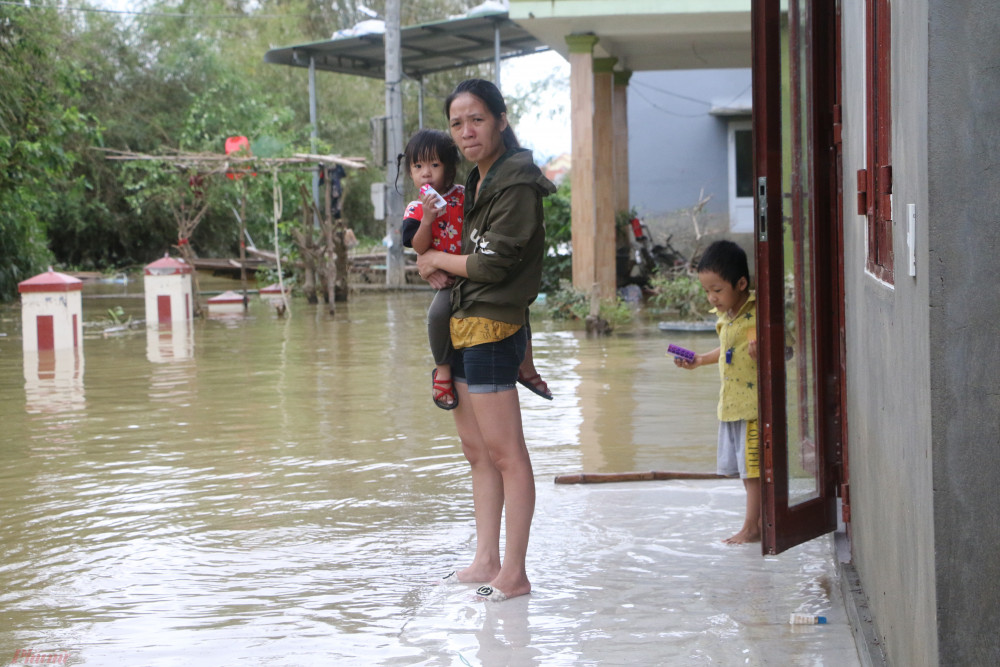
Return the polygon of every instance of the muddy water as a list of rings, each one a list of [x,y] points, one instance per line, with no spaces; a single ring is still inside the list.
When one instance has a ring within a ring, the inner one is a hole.
[[[430,361],[422,323],[430,293],[359,294],[335,316],[295,301],[290,318],[278,319],[270,307],[255,301],[247,317],[210,318],[175,331],[103,336],[99,327],[85,330],[84,355],[41,360],[22,354],[19,311],[0,310],[0,660],[13,660],[19,650],[64,655],[71,664],[118,665],[323,664],[461,664],[460,656],[433,639],[446,631],[432,622],[415,645],[403,627],[418,627],[423,594],[415,579],[433,577],[468,557],[473,544],[468,475],[449,414],[433,407],[429,398]],[[544,518],[553,475],[582,471],[714,470],[716,374],[678,371],[664,355],[668,338],[652,324],[602,339],[538,320],[534,340],[536,362],[557,398],[550,403],[522,390],[526,430],[539,488],[539,516]],[[116,305],[142,319],[142,299],[84,298],[84,320],[95,320]],[[696,350],[713,347],[713,334],[680,334],[668,340]],[[566,619],[533,618],[535,631],[561,633]],[[557,536],[545,534],[544,519],[537,543],[558,542]],[[742,501],[733,496],[736,521]]]

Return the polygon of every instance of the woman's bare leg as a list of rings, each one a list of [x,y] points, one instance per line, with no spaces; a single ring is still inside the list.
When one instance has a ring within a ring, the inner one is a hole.
[[[510,597],[528,594],[532,589],[525,570],[526,554],[535,501],[535,488],[532,468],[523,433],[520,409],[516,389],[502,392],[470,395],[469,399],[479,432],[482,436],[494,468],[501,477],[501,491],[505,513],[506,539],[502,567],[489,583]]]
[[[460,402],[453,412],[457,430],[462,444],[463,452],[471,466],[475,523],[476,527],[476,552],[471,566],[457,572],[458,581],[472,583],[489,582],[499,573],[501,566],[499,547],[501,520],[503,505],[503,482],[500,474],[494,466],[469,401],[468,385],[462,381],[454,384]]]

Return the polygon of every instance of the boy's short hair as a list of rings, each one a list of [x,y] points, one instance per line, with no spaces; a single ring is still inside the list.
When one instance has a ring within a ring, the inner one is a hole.
[[[744,250],[734,242],[726,240],[720,240],[712,243],[704,252],[697,266],[697,272],[709,271],[714,272],[735,287],[741,278],[746,278],[749,285],[750,280],[747,256]]]

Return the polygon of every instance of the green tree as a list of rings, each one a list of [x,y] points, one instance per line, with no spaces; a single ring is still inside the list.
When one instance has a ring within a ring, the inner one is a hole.
[[[64,53],[66,46],[59,36],[66,30],[65,21],[55,10],[8,5],[0,6],[0,300],[15,296],[17,283],[42,270],[52,258],[47,246],[47,233],[59,208],[58,195],[79,195],[85,185],[71,173],[80,156],[74,149],[77,137],[85,136],[95,141],[98,137],[76,105],[85,75]]]
[[[128,168],[107,159],[102,147],[150,155],[169,150],[221,153],[227,136],[246,135],[257,145],[266,140],[291,152],[311,151],[306,69],[268,65],[262,59],[268,48],[323,40],[365,18],[353,0],[148,0],[140,4],[143,15],[119,15],[84,11],[86,0],[65,0],[57,9],[37,3],[0,6],[0,300],[15,295],[16,283],[54,261],[70,267],[108,269],[149,262],[177,242],[177,227],[165,188],[170,183],[179,188],[174,197],[184,199],[187,176],[168,169]],[[384,81],[322,72],[317,78],[317,152],[370,157],[369,119],[384,114]],[[238,223],[234,213],[245,190],[249,233],[260,243],[273,232],[271,178],[247,178],[239,183],[225,182],[213,189],[210,204],[191,241],[201,254],[232,254],[239,249]],[[368,185],[385,177],[381,168],[348,173],[342,204],[348,223],[362,233],[380,236],[383,223],[373,221]],[[459,80],[472,76],[491,76],[491,66],[433,74],[425,78],[425,124],[444,128],[440,103]],[[477,3],[459,0],[429,0],[403,4],[403,25],[443,20]],[[403,82],[407,133],[417,130],[417,83]],[[279,180],[285,193],[294,192],[308,173],[283,173]],[[531,99],[508,98],[512,119]],[[369,7],[384,14],[384,0],[370,0]],[[287,205],[286,218],[295,215]]]

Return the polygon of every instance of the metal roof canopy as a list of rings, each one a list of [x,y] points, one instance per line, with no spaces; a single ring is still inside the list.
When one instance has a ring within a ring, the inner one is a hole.
[[[547,51],[549,47],[509,19],[507,11],[470,17],[462,17],[400,28],[402,68],[406,76],[419,81],[427,74]],[[316,69],[381,79],[385,78],[385,33],[369,33],[268,50],[264,57],[265,62],[308,68],[312,60]]]

